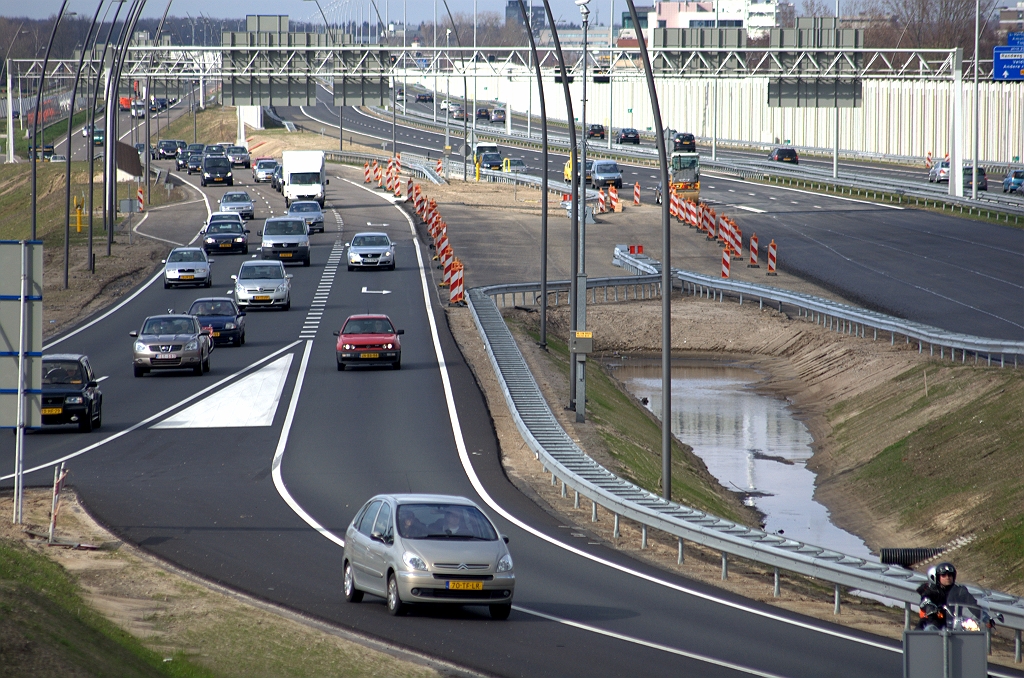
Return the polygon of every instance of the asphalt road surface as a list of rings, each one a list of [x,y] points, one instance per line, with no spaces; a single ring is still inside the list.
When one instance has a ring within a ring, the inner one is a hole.
[[[856,304],[947,330],[997,339],[1024,340],[1024,230],[924,211],[783,187],[763,185],[704,172],[701,197],[720,211],[732,216],[743,230],[745,247],[750,233],[758,233],[763,260],[770,239],[777,242],[779,268],[823,285]],[[345,132],[369,142],[391,142],[392,124],[350,107],[344,113]],[[283,117],[309,125],[311,120],[337,135],[338,113],[323,87],[317,107],[278,108]],[[444,135],[400,125],[395,134],[399,151],[440,156],[444,145]],[[625,186],[638,182],[645,191],[658,183],[657,169],[620,163]],[[504,155],[521,158],[533,169],[543,165],[540,152],[498,145]],[[566,155],[550,153],[549,178],[560,181]],[[461,124],[451,132],[453,152],[461,150]]]

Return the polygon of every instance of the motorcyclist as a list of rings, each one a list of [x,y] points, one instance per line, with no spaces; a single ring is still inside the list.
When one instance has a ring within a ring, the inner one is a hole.
[[[994,627],[994,622],[981,607],[975,597],[964,586],[955,584],[957,574],[955,566],[947,561],[928,569],[928,582],[918,587],[917,592],[921,597],[918,628],[922,630],[940,630],[953,621],[947,618],[947,603],[967,606],[972,614],[990,627]]]

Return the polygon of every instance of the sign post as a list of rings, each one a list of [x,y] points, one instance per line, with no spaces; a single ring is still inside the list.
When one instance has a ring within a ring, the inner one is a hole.
[[[0,428],[15,428],[15,453],[13,523],[20,524],[23,520],[24,432],[26,428],[39,427],[41,423],[42,291],[42,241],[0,241]]]

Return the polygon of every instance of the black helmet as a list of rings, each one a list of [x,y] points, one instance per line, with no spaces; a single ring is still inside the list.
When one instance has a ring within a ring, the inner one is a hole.
[[[944,562],[937,565],[933,570],[929,572],[929,579],[931,579],[933,584],[939,584],[939,578],[943,575],[951,575],[954,584],[956,581],[957,572],[954,565],[948,562]]]

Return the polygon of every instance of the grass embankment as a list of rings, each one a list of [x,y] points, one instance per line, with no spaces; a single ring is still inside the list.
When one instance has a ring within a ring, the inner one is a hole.
[[[189,142],[211,144],[226,141],[233,143],[237,135],[237,116],[236,109],[217,105],[208,105],[205,109],[198,111],[193,124],[193,114],[187,113],[179,117],[169,125],[161,128],[158,135],[155,125],[151,125],[151,143],[155,144],[160,139],[180,139]]]
[[[879,431],[895,431],[894,436],[866,454],[864,461],[854,459],[853,486],[866,503],[893,517],[901,528],[919,533],[933,545],[943,545],[960,537],[973,536],[975,540],[951,554],[969,581],[1024,594],[1024,488],[1021,484],[1021,453],[1024,449],[1024,370],[945,363],[932,363],[909,370],[885,385],[844,402],[829,412],[838,459],[865,454],[863,440],[877,436]]]
[[[612,471],[651,492],[661,495],[661,424],[606,373],[597,360],[589,360],[587,372],[587,414],[607,452],[618,465]],[[705,466],[693,452],[691,447],[673,439],[672,499],[686,505],[739,523],[752,524],[755,518],[753,511],[743,506],[737,496],[722,488],[708,472]],[[568,381],[570,355],[566,344],[549,334],[547,338],[548,354],[551,364]],[[506,320],[521,333],[526,333],[534,342],[539,341],[539,331],[534,322],[526,324],[518,317],[510,316]]]
[[[41,129],[42,140],[40,145],[53,144],[59,140],[67,137],[67,118],[65,117]],[[19,122],[15,121],[13,129],[15,138],[15,154],[22,158],[26,158],[30,139],[25,136],[31,134],[31,127],[27,121],[23,121],[24,129],[21,129]],[[74,114],[72,125],[73,132],[81,134],[76,130],[88,120],[89,111],[81,110]],[[0,118],[0,133],[6,133],[6,115]],[[102,114],[97,112],[97,124],[102,124]],[[66,148],[61,151],[62,155],[68,156]],[[6,143],[3,150],[6,154]]]
[[[0,539],[0,676],[105,675],[130,676],[214,676],[211,672],[191,664],[181,656],[171,661],[144,647],[140,641],[111,623],[85,603],[74,580],[60,565],[14,542]]]

